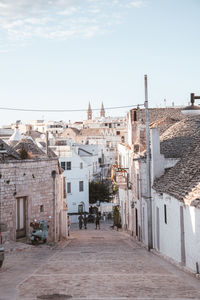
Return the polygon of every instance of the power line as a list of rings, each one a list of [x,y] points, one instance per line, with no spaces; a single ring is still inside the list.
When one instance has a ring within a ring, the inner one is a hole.
[[[16,111],[33,112],[85,112],[88,110],[86,109],[51,109],[32,109],[8,107],[0,107],[0,110]],[[119,109],[124,108],[137,107],[144,106],[144,104],[138,104],[136,105],[119,106],[117,107],[109,107],[103,108],[106,110]],[[102,109],[100,108],[94,108],[93,111],[99,111]]]

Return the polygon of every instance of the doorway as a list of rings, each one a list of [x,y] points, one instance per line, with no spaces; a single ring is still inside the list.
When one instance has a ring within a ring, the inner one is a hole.
[[[181,241],[181,261],[182,265],[185,265],[186,263],[185,246],[185,238],[184,223],[184,215],[183,206],[180,206],[180,225]]]
[[[16,199],[16,239],[25,237],[26,235],[26,197],[21,197]]]
[[[135,212],[135,220],[136,232],[135,230],[136,233],[137,238],[138,236],[138,211],[136,207]]]
[[[157,236],[156,234],[157,238],[157,250],[160,251],[160,224],[159,211],[159,207],[156,207],[156,228]]]

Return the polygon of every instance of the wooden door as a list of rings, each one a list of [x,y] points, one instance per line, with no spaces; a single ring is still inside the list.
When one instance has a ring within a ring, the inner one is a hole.
[[[21,197],[16,199],[16,239],[21,238],[26,236],[26,199],[25,197]]]
[[[160,208],[156,207],[156,224],[157,238],[157,250],[160,251],[160,226],[159,213],[159,209]]]

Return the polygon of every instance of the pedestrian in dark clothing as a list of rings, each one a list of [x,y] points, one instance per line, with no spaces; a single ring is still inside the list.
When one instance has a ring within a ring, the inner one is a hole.
[[[100,230],[100,217],[99,213],[97,213],[96,218],[96,228],[95,228],[96,230],[98,226]]]
[[[87,217],[85,212],[84,215],[83,219],[84,227],[86,230],[87,228]]]
[[[69,217],[69,215],[67,221],[68,219],[68,236],[70,236],[70,231],[71,223]]]
[[[82,229],[83,222],[83,218],[81,214],[78,219],[79,219],[79,229]]]

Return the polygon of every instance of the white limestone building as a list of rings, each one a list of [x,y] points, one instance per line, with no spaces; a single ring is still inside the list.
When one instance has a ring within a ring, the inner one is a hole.
[[[75,147],[67,146],[58,146],[56,147],[51,147],[53,151],[58,155],[61,167],[64,171],[63,176],[65,177],[67,197],[68,214],[70,218],[71,223],[77,223],[79,214],[85,212],[89,212],[89,173],[87,164],[78,154]]]

